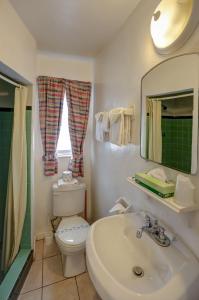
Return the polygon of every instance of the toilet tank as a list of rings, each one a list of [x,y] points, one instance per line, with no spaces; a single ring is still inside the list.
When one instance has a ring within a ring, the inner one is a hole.
[[[62,217],[63,216],[70,216],[78,214],[84,211],[85,192],[86,188],[85,184],[83,183],[70,184],[70,183],[66,184],[62,184],[56,183],[53,186],[53,215]]]

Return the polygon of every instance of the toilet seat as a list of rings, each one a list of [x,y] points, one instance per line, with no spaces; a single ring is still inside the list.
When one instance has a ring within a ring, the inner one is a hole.
[[[62,246],[72,250],[72,249],[77,247],[80,248],[84,247],[88,232],[90,227],[87,221],[82,218],[78,216],[73,216],[71,217],[66,217],[62,219],[59,225],[55,234],[55,237],[58,243],[62,245]]]

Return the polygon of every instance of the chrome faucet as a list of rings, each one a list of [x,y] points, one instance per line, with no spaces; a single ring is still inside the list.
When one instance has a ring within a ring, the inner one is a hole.
[[[135,236],[140,239],[142,237],[142,233],[145,232],[159,245],[164,247],[168,247],[170,244],[171,243],[169,238],[168,237],[165,233],[165,228],[159,225],[157,219],[152,219],[149,215],[145,215],[144,222],[144,224],[139,231],[138,229]]]
[[[137,238],[141,238],[142,236],[143,231],[147,231],[146,232],[150,230],[151,230],[151,229],[153,226],[151,220],[151,218],[147,215],[145,215],[144,221],[144,225],[142,226],[140,230],[137,230],[136,235]]]

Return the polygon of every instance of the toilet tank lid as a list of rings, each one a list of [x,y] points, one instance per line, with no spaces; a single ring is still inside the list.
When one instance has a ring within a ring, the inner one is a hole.
[[[85,190],[86,188],[86,187],[85,183],[76,182],[75,184],[74,182],[68,183],[64,182],[61,178],[57,183],[53,184],[53,191],[56,192],[60,192],[76,190]]]

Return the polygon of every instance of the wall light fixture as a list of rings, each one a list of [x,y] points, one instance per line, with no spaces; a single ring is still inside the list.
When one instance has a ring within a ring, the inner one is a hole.
[[[199,0],[162,0],[156,8],[152,17],[151,24],[151,34],[154,45],[160,54],[168,54],[176,50],[182,46],[187,40],[191,35],[196,27],[199,21]]]

